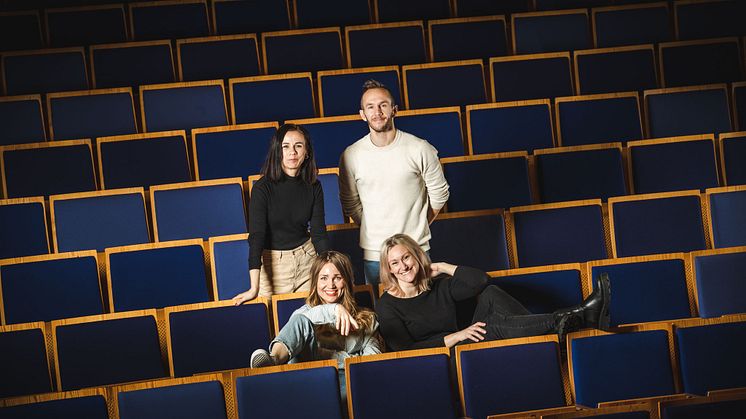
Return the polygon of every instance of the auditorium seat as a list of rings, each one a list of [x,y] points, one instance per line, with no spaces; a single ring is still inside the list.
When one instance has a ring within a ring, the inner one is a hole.
[[[511,14],[511,21],[513,48],[514,54],[534,54],[587,49],[592,47],[588,11],[583,9],[569,9],[567,10]]]
[[[730,186],[746,184],[746,167],[741,164],[746,156],[746,132],[721,133],[719,137],[720,167],[722,171],[722,176],[723,184]]]
[[[88,138],[83,140],[72,140],[4,146],[0,147],[0,165],[3,169],[3,191],[6,198],[45,196],[56,194],[97,190],[93,166],[91,142]]]
[[[107,289],[111,312],[120,312],[210,301],[213,287],[205,270],[204,260],[205,254],[201,239],[195,239],[107,248],[105,252],[106,258]]]
[[[271,303],[272,307],[273,323],[274,327],[273,334],[276,336],[289,320],[295,310],[297,310],[305,304],[305,300],[308,295],[308,291],[304,291],[300,292],[290,293],[273,296]]]
[[[119,419],[153,419],[171,416],[187,419],[228,419],[226,401],[230,400],[226,395],[226,390],[219,374],[204,374],[193,377],[158,380],[112,387],[110,392],[112,410]]]
[[[576,92],[581,95],[635,91],[640,91],[659,87],[655,53],[653,45],[602,48],[582,50],[574,52],[574,64],[576,72]]]
[[[0,280],[2,317],[4,325],[42,321],[47,321],[105,313],[99,280],[98,259],[95,251],[84,252],[64,253],[0,260]]]
[[[416,64],[427,62],[424,28],[422,21],[409,21],[407,22],[381,23],[368,25],[346,26],[345,32],[347,63],[349,68],[356,68],[376,66]]]
[[[431,259],[437,261],[441,260],[458,265],[471,266],[488,272],[502,270],[510,268],[505,222],[503,212],[499,210],[485,210],[461,212],[440,213],[430,226],[432,237],[430,241],[430,251]]]
[[[501,57],[494,57],[489,59],[492,98],[495,102],[553,98],[559,96],[570,96],[574,95],[573,82],[570,68],[571,62],[569,52],[559,52],[557,53],[520,55]]]
[[[260,75],[261,67],[259,59],[257,38],[255,34],[245,34],[243,35],[230,35],[183,39],[176,40],[177,64],[179,75],[179,79],[184,82],[202,80],[225,79],[235,77]]]
[[[153,212],[154,241],[162,241],[201,238],[205,240],[213,236],[246,233],[247,229],[243,185],[240,177],[216,180],[193,182],[155,186],[150,191],[150,200]]]
[[[325,225],[341,224],[348,221],[344,215],[341,205],[339,190],[339,169],[335,167],[333,168],[319,169],[317,180],[321,183],[324,195]]]
[[[142,116],[142,132],[166,131],[183,129],[188,131],[194,128],[228,125],[229,121],[225,101],[224,85],[222,80],[206,81],[140,86],[140,105]]]
[[[616,47],[628,45],[653,44],[673,40],[673,32],[670,21],[669,6],[663,2],[657,3],[645,3],[593,8],[591,12],[592,16],[592,25],[596,47],[601,48]]]
[[[535,9],[538,11],[561,10],[573,8],[587,8],[607,5],[612,3],[615,0],[535,0],[534,3]],[[623,3],[625,0],[621,0]],[[630,0],[634,2],[635,0]]]
[[[206,0],[184,0],[177,2],[165,1],[137,2],[128,4],[129,10],[131,37],[136,40],[148,40],[182,38],[205,36],[210,35]]]
[[[170,41],[166,40],[156,41],[133,42],[95,45],[89,46],[89,53],[91,64],[91,80],[92,88],[134,87],[147,84],[170,83],[176,81]]]
[[[251,288],[248,263],[249,251],[248,233],[211,237],[208,241],[210,259],[209,264],[215,288],[213,292],[214,300],[228,300]]]
[[[267,299],[260,298],[236,307],[232,301],[201,303],[164,308],[164,316],[166,323],[169,363],[174,377],[185,377],[202,373],[248,367],[249,354],[258,348],[266,348],[270,340],[270,326],[268,314]]]
[[[461,156],[465,155],[461,126],[461,109],[457,106],[448,107],[410,110],[397,112],[395,120],[396,128],[412,134],[427,141],[437,150],[439,158]]]
[[[744,80],[743,63],[739,49],[739,40],[735,37],[704,40],[672,42],[658,44],[662,87],[672,87],[721,83],[727,83]]]
[[[46,393],[38,395],[18,397],[4,400],[0,405],[0,417],[7,419],[50,418],[74,418],[109,419],[107,408],[107,393],[105,388],[96,388],[67,392]]]
[[[259,32],[289,30],[291,24],[287,0],[252,1],[241,0],[215,0],[211,2],[213,25],[216,34],[221,35],[254,33]]]
[[[49,366],[51,350],[48,346],[47,333],[43,321],[25,324],[0,326],[0,357],[2,361],[0,368],[3,378],[0,382],[0,397],[4,398],[50,392],[53,390]]]
[[[333,26],[346,26],[368,24],[372,23],[371,14],[368,0],[327,0],[321,3],[311,0],[292,0],[295,26],[299,29],[315,28]]]
[[[746,81],[742,82],[738,82],[732,83],[732,96],[735,119],[735,123],[736,129],[743,131],[746,130]]]
[[[719,186],[714,137],[711,133],[707,135],[689,136],[636,141],[629,141],[628,146],[628,158],[633,190],[638,194],[692,189],[703,189]]]
[[[552,419],[567,419],[590,418],[603,419],[607,418],[620,419],[648,419],[655,418],[656,408],[649,403],[635,403],[631,402],[626,405],[600,406],[594,409],[577,410],[573,412],[565,412],[543,416]]]
[[[696,299],[700,318],[713,318],[731,314],[746,313],[746,304],[742,297],[746,289],[746,284],[741,278],[741,274],[746,268],[746,246],[709,250],[692,252],[691,255],[696,286]]]
[[[509,213],[508,230],[512,231],[514,267],[525,267],[586,261],[606,258],[608,254],[606,244],[601,199],[526,206],[511,208]]]
[[[746,396],[742,389],[739,393],[734,391],[733,393],[720,395],[720,391],[710,392],[707,397],[698,397],[680,400],[673,400],[660,403],[660,412],[662,418],[669,419],[687,419],[703,417],[719,417],[723,418],[730,417],[736,418],[746,410]]]
[[[16,11],[7,11],[0,12],[0,52],[19,50],[30,50],[43,48],[44,40],[42,39],[41,22],[40,16],[38,10],[20,10]]]
[[[35,95],[13,96],[0,97],[0,146],[18,144],[41,142],[46,141],[46,136],[42,112],[41,95]]]
[[[266,123],[246,124],[204,128],[196,128],[192,130],[192,150],[194,171],[196,180],[205,180],[236,177],[246,178],[248,176],[260,173],[264,162],[271,139],[279,127],[278,122],[268,122]]]
[[[51,47],[61,47],[84,46],[96,44],[123,42],[127,41],[127,26],[124,7],[122,4],[100,4],[96,5],[73,7],[51,8],[44,9],[44,16],[48,42]]]
[[[708,223],[710,230],[714,248],[721,248],[746,245],[746,186],[731,186],[729,187],[706,189],[705,197],[707,206],[708,218]]]
[[[506,22],[504,16],[486,16],[482,17],[458,18],[438,20],[430,20],[428,24],[430,60],[434,62],[475,59],[477,58],[487,60],[491,57],[506,55],[510,52],[507,41]]]
[[[47,236],[47,226],[45,214],[45,202],[44,197],[33,197],[29,198],[9,199],[0,199],[0,259],[11,258],[49,253],[49,246]]]
[[[706,86],[699,86],[652,90],[645,90],[644,95],[647,124],[647,132],[650,138],[657,138],[686,135],[728,132],[732,130],[729,105],[725,85],[710,85]]]
[[[741,18],[746,11],[742,2],[733,0],[706,0],[694,2],[675,2],[673,6],[677,40],[688,40],[729,36],[746,35]]]
[[[288,119],[311,118],[315,117],[314,97],[311,73],[296,73],[290,74],[234,78],[229,80],[231,103],[231,115],[233,123],[242,124],[259,122],[282,121]]]
[[[546,203],[599,198],[606,201],[609,197],[627,195],[626,179],[623,161],[623,151],[621,143],[610,143],[606,144],[550,148],[534,151],[534,161],[541,202]]]
[[[169,375],[168,366],[163,361],[157,326],[156,310],[143,310],[124,313],[107,314],[52,321],[50,327],[54,344],[56,381],[58,391],[63,391],[135,381],[163,378]]]
[[[620,93],[565,97],[556,98],[556,118],[558,130],[558,143],[562,146],[570,146],[639,140],[644,138],[641,117],[639,98],[637,92]]]
[[[487,102],[484,80],[484,72],[482,60],[471,60],[425,64],[406,65],[402,67],[406,108],[410,109],[431,108],[447,106],[463,106]]]
[[[359,235],[360,237],[359,225],[352,223],[334,225],[327,225],[327,234],[331,248],[341,252],[349,256],[351,260],[352,264],[355,284],[365,284],[365,279],[363,265],[363,252],[359,245]]]
[[[143,188],[133,188],[104,191],[55,195],[49,197],[50,212],[53,229],[52,239],[54,252],[69,252],[93,249],[102,252],[108,247],[147,243],[150,242],[145,200]]]
[[[583,299],[584,294],[583,289],[591,283],[586,280],[585,267],[579,263],[551,265],[495,271],[488,273],[492,278],[491,283],[498,286],[517,300],[532,313],[551,313],[557,310],[579,304]]]
[[[554,147],[554,132],[551,115],[551,105],[549,99],[538,99],[534,100],[470,105],[466,107],[466,117],[468,150],[470,155],[519,151],[526,151],[530,153],[537,149]]]
[[[185,131],[181,130],[117,136],[99,138],[97,142],[97,148],[99,175],[102,189],[110,189],[136,187],[148,188],[154,185],[190,181],[191,177],[189,166]]]
[[[684,253],[671,254],[592,261],[588,263],[589,278],[596,278],[607,273],[614,293],[610,307],[610,326],[616,326],[627,324],[672,320],[692,317],[697,313],[693,310],[695,301],[689,301],[693,293],[693,284],[689,263]]]
[[[609,198],[609,221],[611,233],[612,257],[625,257],[664,253],[683,252],[706,249],[707,243],[702,218],[701,198],[698,191],[680,191]]]
[[[126,88],[107,89],[54,93],[48,94],[46,102],[48,113],[50,136],[52,140],[91,138],[94,142],[97,137],[131,134],[137,134],[137,129],[132,89]]]
[[[262,33],[261,37],[264,69],[264,74],[277,74],[307,71],[315,72],[321,70],[339,69],[344,67],[341,39],[341,31],[337,26],[328,28],[310,29]]]
[[[462,17],[482,16],[504,14],[516,12],[525,12],[533,9],[533,0],[506,0],[498,2],[491,0],[455,0],[454,5],[455,16]]]
[[[446,0],[412,0],[405,2],[394,0],[375,0],[371,1],[377,22],[395,22],[418,19],[423,19],[427,20],[436,19],[443,19],[451,17],[450,12],[450,1]]]
[[[366,135],[369,131],[365,122],[361,119],[359,115],[350,115],[348,116],[342,116],[302,119],[294,119],[288,120],[285,122],[301,125],[309,132],[314,150],[314,157],[318,168],[332,168],[338,166],[342,154],[347,147]]]
[[[358,114],[361,107],[360,102],[363,85],[366,81],[372,79],[383,83],[392,93],[394,103],[398,105],[400,110],[405,109],[401,94],[399,68],[398,66],[386,66],[382,67],[372,67],[338,70],[321,71],[317,73],[320,115],[326,117]]]
[[[532,204],[532,196],[529,175],[528,154],[524,151],[446,158],[441,160],[445,177],[450,187],[450,196],[447,203],[449,211],[459,211],[482,210],[497,208],[506,208]]]
[[[89,88],[85,55],[82,47],[34,50],[7,52],[2,54],[2,76],[6,95],[19,95],[76,90],[84,90]]]

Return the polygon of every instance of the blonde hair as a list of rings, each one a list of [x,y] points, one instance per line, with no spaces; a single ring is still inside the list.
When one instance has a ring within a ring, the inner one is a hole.
[[[430,269],[431,262],[428,256],[416,242],[412,238],[405,234],[395,234],[384,241],[381,251],[380,264],[380,275],[381,281],[385,289],[391,294],[395,296],[402,296],[403,292],[396,278],[389,269],[388,258],[390,250],[397,245],[401,245],[410,252],[418,266],[418,272],[414,283],[419,293],[429,290],[431,280],[430,275],[431,267]]]
[[[319,296],[317,287],[320,272],[328,262],[335,266],[343,278],[345,284],[344,288],[340,290],[340,295],[337,303],[342,305],[346,309],[359,325],[359,330],[367,330],[372,326],[375,314],[366,308],[362,307],[358,307],[354,297],[354,276],[351,262],[348,256],[342,253],[331,250],[322,253],[315,258],[310,271],[311,277],[310,293],[306,299],[306,304],[312,307],[327,303]]]

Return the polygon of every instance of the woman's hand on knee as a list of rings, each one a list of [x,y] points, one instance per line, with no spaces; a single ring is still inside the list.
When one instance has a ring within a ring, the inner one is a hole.
[[[487,332],[485,328],[486,323],[482,322],[476,322],[466,328],[446,336],[445,335],[444,341],[447,347],[452,347],[461,341],[470,340],[474,342],[479,342],[484,340]]]
[[[252,288],[245,292],[239,294],[235,296],[232,300],[236,306],[243,304],[244,302],[252,300],[256,298],[258,293],[258,287]]]
[[[358,329],[358,324],[356,321],[348,311],[342,304],[337,304],[336,315],[336,323],[335,325],[337,329],[342,336],[347,336],[352,331]]]

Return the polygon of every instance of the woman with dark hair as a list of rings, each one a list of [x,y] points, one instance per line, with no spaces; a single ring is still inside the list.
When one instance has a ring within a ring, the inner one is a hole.
[[[277,131],[271,141],[268,153],[261,173],[262,177],[253,185],[249,206],[249,259],[250,289],[232,298],[237,305],[260,296],[310,290],[310,267],[316,254],[327,250],[329,246],[326,234],[323,191],[320,183],[317,179],[317,169],[309,133],[300,125],[284,124]]]
[[[610,283],[607,276],[603,273],[599,278],[594,292],[579,305],[544,314],[532,314],[519,302],[496,285],[489,285],[490,277],[484,272],[477,269],[445,263],[432,263],[427,255],[414,240],[403,234],[397,234],[387,239],[382,246],[380,263],[381,279],[386,291],[378,301],[377,312],[382,334],[388,348],[396,351],[412,349],[444,346],[450,348],[462,342],[503,339],[557,333],[562,341],[566,333],[582,327],[609,328]],[[461,329],[457,326],[456,302],[479,296],[471,326]]]

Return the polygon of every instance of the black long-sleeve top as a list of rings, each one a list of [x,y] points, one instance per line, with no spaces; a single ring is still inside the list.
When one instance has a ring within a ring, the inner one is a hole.
[[[483,271],[469,267],[459,266],[454,273],[453,277],[443,274],[431,279],[431,289],[413,298],[400,298],[384,293],[379,300],[376,308],[381,333],[389,349],[394,351],[445,346],[444,336],[458,331],[456,308],[456,302],[478,296],[488,284],[489,278]]]
[[[281,178],[275,183],[263,176],[253,185],[249,207],[249,269],[257,269],[261,267],[261,256],[264,249],[281,250],[291,250],[301,245],[309,239],[308,225],[310,221],[310,236],[317,254],[329,249],[329,244],[326,233],[323,190],[319,180],[310,185],[298,177],[290,177],[283,173]]]

